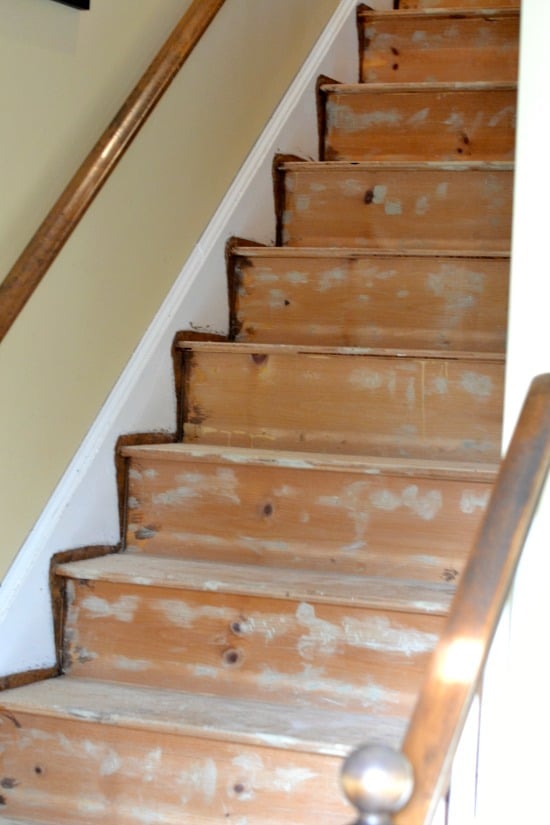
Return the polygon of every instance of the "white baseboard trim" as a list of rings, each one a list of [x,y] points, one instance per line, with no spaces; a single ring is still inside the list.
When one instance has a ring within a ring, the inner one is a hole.
[[[227,324],[224,248],[227,240],[232,234],[270,244],[275,238],[271,174],[272,157],[277,152],[293,153],[306,157],[317,157],[317,124],[315,108],[315,83],[320,72],[348,83],[357,79],[357,53],[355,21],[356,0],[342,0],[242,167],[99,414],[7,574],[0,589],[0,676],[35,668],[53,666],[55,658],[48,580],[49,561],[54,553],[79,546],[113,544],[119,541],[118,509],[113,457],[116,440],[121,433],[175,429],[175,407],[170,349],[176,331],[196,327],[223,331]],[[392,0],[380,0],[370,5],[389,9]]]

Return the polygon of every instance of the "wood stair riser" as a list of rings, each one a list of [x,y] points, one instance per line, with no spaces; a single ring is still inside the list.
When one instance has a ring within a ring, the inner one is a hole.
[[[516,107],[516,88],[470,89],[398,88],[394,90],[365,84],[356,87],[338,86],[327,87],[323,94],[326,107],[324,120],[326,124],[324,160],[355,160],[359,161],[393,159],[398,160],[449,160],[464,159],[501,161],[514,159]]]
[[[237,341],[246,342],[310,344],[391,348],[436,349],[452,351],[504,352],[506,335],[509,271],[509,258],[468,258],[432,256],[350,254],[343,251],[338,255],[324,256],[319,252],[292,255],[289,249],[262,250],[260,254],[251,248],[234,254],[232,261],[233,285],[232,327]]]
[[[278,825],[295,819],[304,825],[331,825],[335,822],[349,820],[352,812],[343,800],[338,784],[339,757],[290,752],[246,745],[123,728],[117,726],[69,719],[50,718],[17,713],[17,727],[8,720],[4,737],[3,770],[5,776],[14,779],[13,787],[2,791],[5,801],[2,812],[14,817],[44,818],[62,825],[111,822],[120,825],[152,824],[159,825],[208,825],[213,822],[256,823],[260,825]]]
[[[279,167],[277,186],[278,210],[278,239],[282,245],[302,247],[337,246],[391,249],[488,250],[508,252],[510,243],[513,179],[512,168],[506,164],[488,166],[458,163],[422,165],[330,162],[325,164],[288,162]]]
[[[185,441],[218,445],[416,458],[453,458],[458,461],[497,462],[500,454],[502,401],[503,397],[503,364],[496,362],[438,358],[296,353],[269,351],[243,351],[244,345],[235,344],[225,348],[188,350],[184,386],[185,397],[183,430]]]
[[[454,82],[515,81],[517,77],[519,17],[516,5],[497,3],[508,11],[482,11],[478,4],[465,7],[462,13],[457,8],[435,12],[361,12],[358,17],[361,40],[359,78],[361,82],[395,83],[412,82]],[[454,3],[445,3],[445,7],[459,5]],[[414,8],[409,1],[408,9]]]
[[[78,678],[97,679],[272,702],[344,709],[405,717],[412,708],[424,667],[440,633],[444,617],[358,608],[216,593],[186,591],[124,583],[68,581],[69,607],[66,622],[67,645],[64,654],[64,671]]]
[[[128,477],[129,513],[125,543],[131,551],[229,563],[265,565],[268,577],[270,565],[306,570],[312,567],[329,573],[388,577],[393,575],[405,579],[436,582],[455,581],[463,565],[486,508],[492,486],[490,482],[424,475],[388,473],[375,467],[365,472],[238,464],[232,461],[207,463],[187,458],[178,461],[144,457],[131,458]]]

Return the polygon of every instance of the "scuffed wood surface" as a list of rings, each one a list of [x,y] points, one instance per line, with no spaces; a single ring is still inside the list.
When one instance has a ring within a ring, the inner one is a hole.
[[[516,84],[425,84],[396,84],[393,88],[385,84],[328,85],[320,88],[326,105],[325,120],[326,126],[324,160],[455,160],[459,158],[488,161],[512,160],[514,156],[516,111]]]
[[[312,706],[404,716],[411,712],[422,675],[443,626],[444,617],[423,612],[399,612],[378,608],[373,610],[352,604],[341,605],[254,596],[117,582],[68,580],[67,644],[64,653],[64,670],[72,676],[109,680],[251,700],[259,699],[301,707]],[[135,629],[139,615],[139,634]]]
[[[445,4],[455,9],[440,8],[434,3],[431,11],[361,12],[358,19],[361,37],[359,80],[363,82],[382,82],[387,83],[448,81],[452,82],[513,81],[517,80],[519,20],[516,3],[497,3],[507,9],[487,11],[487,3],[473,3],[458,12],[458,2]],[[409,0],[402,8],[416,9]]]
[[[322,351],[294,352],[276,345],[196,345],[188,349],[185,396],[184,440],[229,446],[261,447],[417,458],[452,458],[463,461],[496,462],[500,454],[504,366],[499,361],[419,357],[386,357],[349,351],[345,354],[330,354]]]
[[[389,721],[369,716],[302,708],[297,711],[265,702],[251,703],[192,696],[181,693],[63,678],[13,692],[8,718],[0,716],[0,723],[7,746],[3,762],[4,775],[15,780],[5,794],[5,810],[15,817],[51,816],[53,822],[72,825],[76,822],[134,825],[138,822],[193,825],[227,820],[227,812],[238,822],[250,817],[255,824],[274,825],[297,817],[305,825],[331,825],[336,821],[347,821],[352,815],[338,787],[338,770],[342,754],[367,734],[399,743],[403,728],[401,720]],[[313,796],[320,803],[312,808]]]
[[[520,0],[493,0],[493,2],[486,0],[398,0],[399,4],[399,9],[448,9],[450,8],[454,10],[503,8],[520,9]]]
[[[286,162],[279,167],[281,199],[278,237],[282,246],[349,246],[392,249],[403,247],[410,249],[475,249],[508,251],[510,242],[513,184],[513,166],[506,162],[489,164],[458,162],[417,164],[375,161],[350,163],[342,162]]]
[[[373,252],[350,249],[336,250],[278,248],[238,247],[233,250],[234,293],[232,327],[237,341],[375,347],[503,352],[506,338],[509,271],[509,257],[484,257],[405,254]]]
[[[216,449],[182,444],[180,450],[132,450],[128,479],[129,513],[126,542],[133,550],[183,558],[269,566],[265,574],[269,586],[275,586],[277,575],[272,566],[308,571],[313,568],[333,576],[342,574],[389,577],[436,582],[454,581],[462,568],[467,553],[487,504],[495,470],[486,466],[390,461],[378,463],[346,456],[330,462],[312,453],[282,454],[276,459],[274,452],[230,450],[209,456],[193,455],[193,451]],[[219,514],[219,521],[212,518],[212,512]]]

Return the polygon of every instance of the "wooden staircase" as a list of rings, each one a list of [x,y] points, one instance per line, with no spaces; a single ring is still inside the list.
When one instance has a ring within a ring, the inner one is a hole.
[[[283,825],[336,825],[355,815],[337,787],[341,758],[366,739],[399,745],[471,543],[483,516],[499,462],[507,311],[519,3],[500,0],[498,10],[455,0],[451,10],[431,0],[402,0],[400,10],[383,13],[359,6],[360,84],[350,86],[325,77],[319,80],[320,162],[278,156],[274,164],[278,246],[268,248],[235,238],[227,247],[231,339],[210,341],[183,334],[174,344],[179,434],[171,444],[125,438],[119,450],[123,536],[120,552],[103,555],[93,550],[57,562],[54,576],[60,656],[60,676],[8,689],[0,700],[0,822],[62,823]]]

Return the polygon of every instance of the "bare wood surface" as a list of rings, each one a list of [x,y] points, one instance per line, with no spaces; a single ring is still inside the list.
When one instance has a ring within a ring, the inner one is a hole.
[[[394,248],[402,245],[408,248],[437,248],[443,251],[457,248],[508,249],[510,242],[513,178],[513,164],[506,162],[487,163],[458,161],[446,163],[372,162],[288,162],[281,165],[278,173],[282,180],[281,208],[278,217],[278,240],[282,246],[346,246]]]
[[[510,592],[523,547],[550,467],[550,374],[537,376],[532,383],[496,484],[490,505],[456,595],[448,623],[428,669],[424,685],[404,741],[403,750],[414,766],[416,782],[412,800],[395,818],[396,825],[420,825],[429,821],[446,789],[455,752],[471,703],[479,685],[490,648],[505,602]]]
[[[130,457],[128,492],[130,509],[126,535],[128,550],[174,558],[253,565],[265,570],[268,585],[275,588],[279,574],[275,568],[293,569],[299,582],[302,570],[309,574],[312,568],[325,575],[391,578],[437,584],[457,581],[489,497],[495,469],[467,464],[435,462],[361,460],[353,456],[320,456],[304,453],[275,455],[274,451],[219,450],[210,446],[182,444],[170,451],[134,451]],[[374,597],[370,585],[365,592],[365,599]],[[397,608],[397,601],[385,602]],[[284,592],[293,592],[288,584]]]
[[[493,3],[488,0],[399,0],[399,9],[447,9],[451,8],[455,11],[458,9],[462,10],[473,9],[498,9],[503,8],[520,9],[520,0],[493,0]]]
[[[325,144],[323,158],[327,160],[455,160],[461,158],[479,160],[513,160],[515,146],[516,84],[450,84],[444,83],[364,84],[321,86],[326,108],[324,121],[326,125]]]
[[[124,104],[79,168],[17,260],[0,287],[0,342],[40,282],[87,210],[196,45],[223,4],[226,0],[194,0]]]
[[[332,354],[310,348],[309,352],[292,352],[290,348],[263,345],[255,352],[252,345],[234,344],[195,344],[188,350],[185,393],[184,440],[228,446],[292,449],[349,454],[361,454],[492,462],[499,457],[504,372],[502,361],[479,357],[475,359],[413,357],[386,357],[349,350],[345,353]]]
[[[486,2],[459,5],[455,0],[420,9],[409,0],[405,6],[402,2],[400,13],[361,11],[357,22],[363,28],[360,55],[360,78],[361,82],[450,81],[515,81],[517,77],[519,16],[516,3],[495,4],[506,8],[489,10]]]
[[[509,268],[508,257],[451,256],[444,254],[417,255],[387,251],[386,255],[378,252],[333,249],[329,255],[319,249],[237,247],[233,252],[233,293],[231,326],[236,340],[242,342],[347,345],[451,351],[503,352],[506,338]]]

